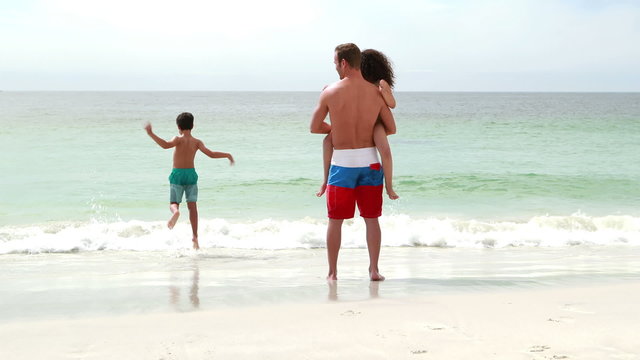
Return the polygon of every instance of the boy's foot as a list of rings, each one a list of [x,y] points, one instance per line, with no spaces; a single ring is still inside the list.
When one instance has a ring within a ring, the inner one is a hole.
[[[175,211],[167,223],[167,225],[169,229],[173,229],[180,215],[180,213],[179,211]]]
[[[337,274],[335,273],[329,273],[327,277],[326,278],[327,281],[336,281],[337,279]]]
[[[395,200],[399,198],[399,197],[395,191],[391,188],[387,188],[387,193],[388,195],[391,200]]]
[[[327,187],[327,184],[325,183],[323,183],[320,188],[319,190],[316,194],[317,197],[321,197],[325,192]]]
[[[197,237],[193,237],[192,241],[193,243],[193,247],[195,250],[199,250],[199,245]]]

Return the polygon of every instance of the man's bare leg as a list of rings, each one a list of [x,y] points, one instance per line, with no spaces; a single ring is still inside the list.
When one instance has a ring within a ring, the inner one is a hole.
[[[198,236],[198,216],[197,203],[195,202],[187,202],[187,204],[189,211],[190,222],[191,224],[193,236],[192,240],[193,242],[193,248],[197,250],[199,249]]]
[[[369,251],[370,263],[369,269],[370,279],[373,281],[382,281],[386,278],[379,273],[378,262],[380,253],[381,245],[381,231],[379,223],[378,218],[364,218],[366,226],[366,234],[368,250]]]
[[[338,256],[341,244],[341,231],[343,220],[341,219],[329,219],[327,231],[327,248],[329,267],[329,272],[326,280],[337,280],[337,264]]]
[[[172,212],[172,216],[171,217],[167,223],[167,225],[169,229],[173,229],[180,215],[179,208],[179,204],[177,203],[170,203],[170,211]]]

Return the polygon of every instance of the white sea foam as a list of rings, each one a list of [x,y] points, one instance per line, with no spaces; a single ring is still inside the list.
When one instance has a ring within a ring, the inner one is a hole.
[[[417,219],[404,215],[385,216],[381,218],[384,246],[420,246],[450,248],[495,248],[527,246],[540,247],[556,247],[580,245],[619,245],[640,246],[640,218],[629,216],[616,216],[592,217],[580,214],[569,216],[539,216],[524,222],[470,220],[430,218]],[[66,252],[112,250],[148,251],[190,248],[190,225],[185,221],[179,222],[173,230],[168,230],[164,222],[128,221],[124,222],[58,223],[34,226],[0,228],[0,254]],[[253,222],[234,222],[221,219],[200,220],[200,246],[246,249],[297,249],[320,248],[325,247],[326,219],[305,219],[294,221],[265,219]],[[342,246],[346,248],[362,248],[366,246],[364,221],[357,219],[344,221]]]

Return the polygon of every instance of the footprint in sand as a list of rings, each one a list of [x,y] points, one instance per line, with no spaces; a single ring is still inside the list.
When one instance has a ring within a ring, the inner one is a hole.
[[[575,321],[575,319],[571,317],[561,316],[560,317],[552,318],[548,318],[547,322],[562,323],[574,323]]]
[[[446,326],[438,324],[427,324],[426,327],[430,330],[435,331],[439,331],[446,330]]]
[[[352,310],[348,310],[340,314],[342,316],[356,316],[361,314],[361,312],[357,312]]]
[[[564,305],[560,307],[560,309],[566,311],[575,313],[586,314],[594,314],[594,312],[581,309],[578,307],[575,306],[578,304],[574,304],[568,303],[569,304],[564,304]]]
[[[411,354],[416,355],[425,354],[429,352],[426,350],[413,350],[412,349]]]
[[[537,353],[539,352],[543,352],[550,349],[550,347],[543,345],[534,345],[536,346],[532,346],[529,350],[529,352],[533,352]]]

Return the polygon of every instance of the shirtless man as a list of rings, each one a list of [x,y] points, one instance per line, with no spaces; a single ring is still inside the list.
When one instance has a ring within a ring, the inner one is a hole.
[[[370,259],[369,272],[370,279],[374,281],[385,280],[379,272],[378,263],[381,244],[381,232],[378,219],[382,211],[383,174],[373,139],[373,130],[379,115],[388,135],[394,134],[396,130],[394,118],[376,86],[364,79],[360,71],[361,52],[355,44],[348,43],[337,46],[334,55],[334,63],[341,80],[329,86],[321,93],[318,105],[314,112],[310,126],[311,133],[322,134],[331,134],[334,148],[327,189],[327,204],[329,221],[327,232],[327,247],[329,267],[328,280],[337,280],[337,261],[341,243],[341,229],[344,219],[353,218],[356,203],[366,225],[366,236]],[[325,122],[326,114],[330,114],[331,124]]]

